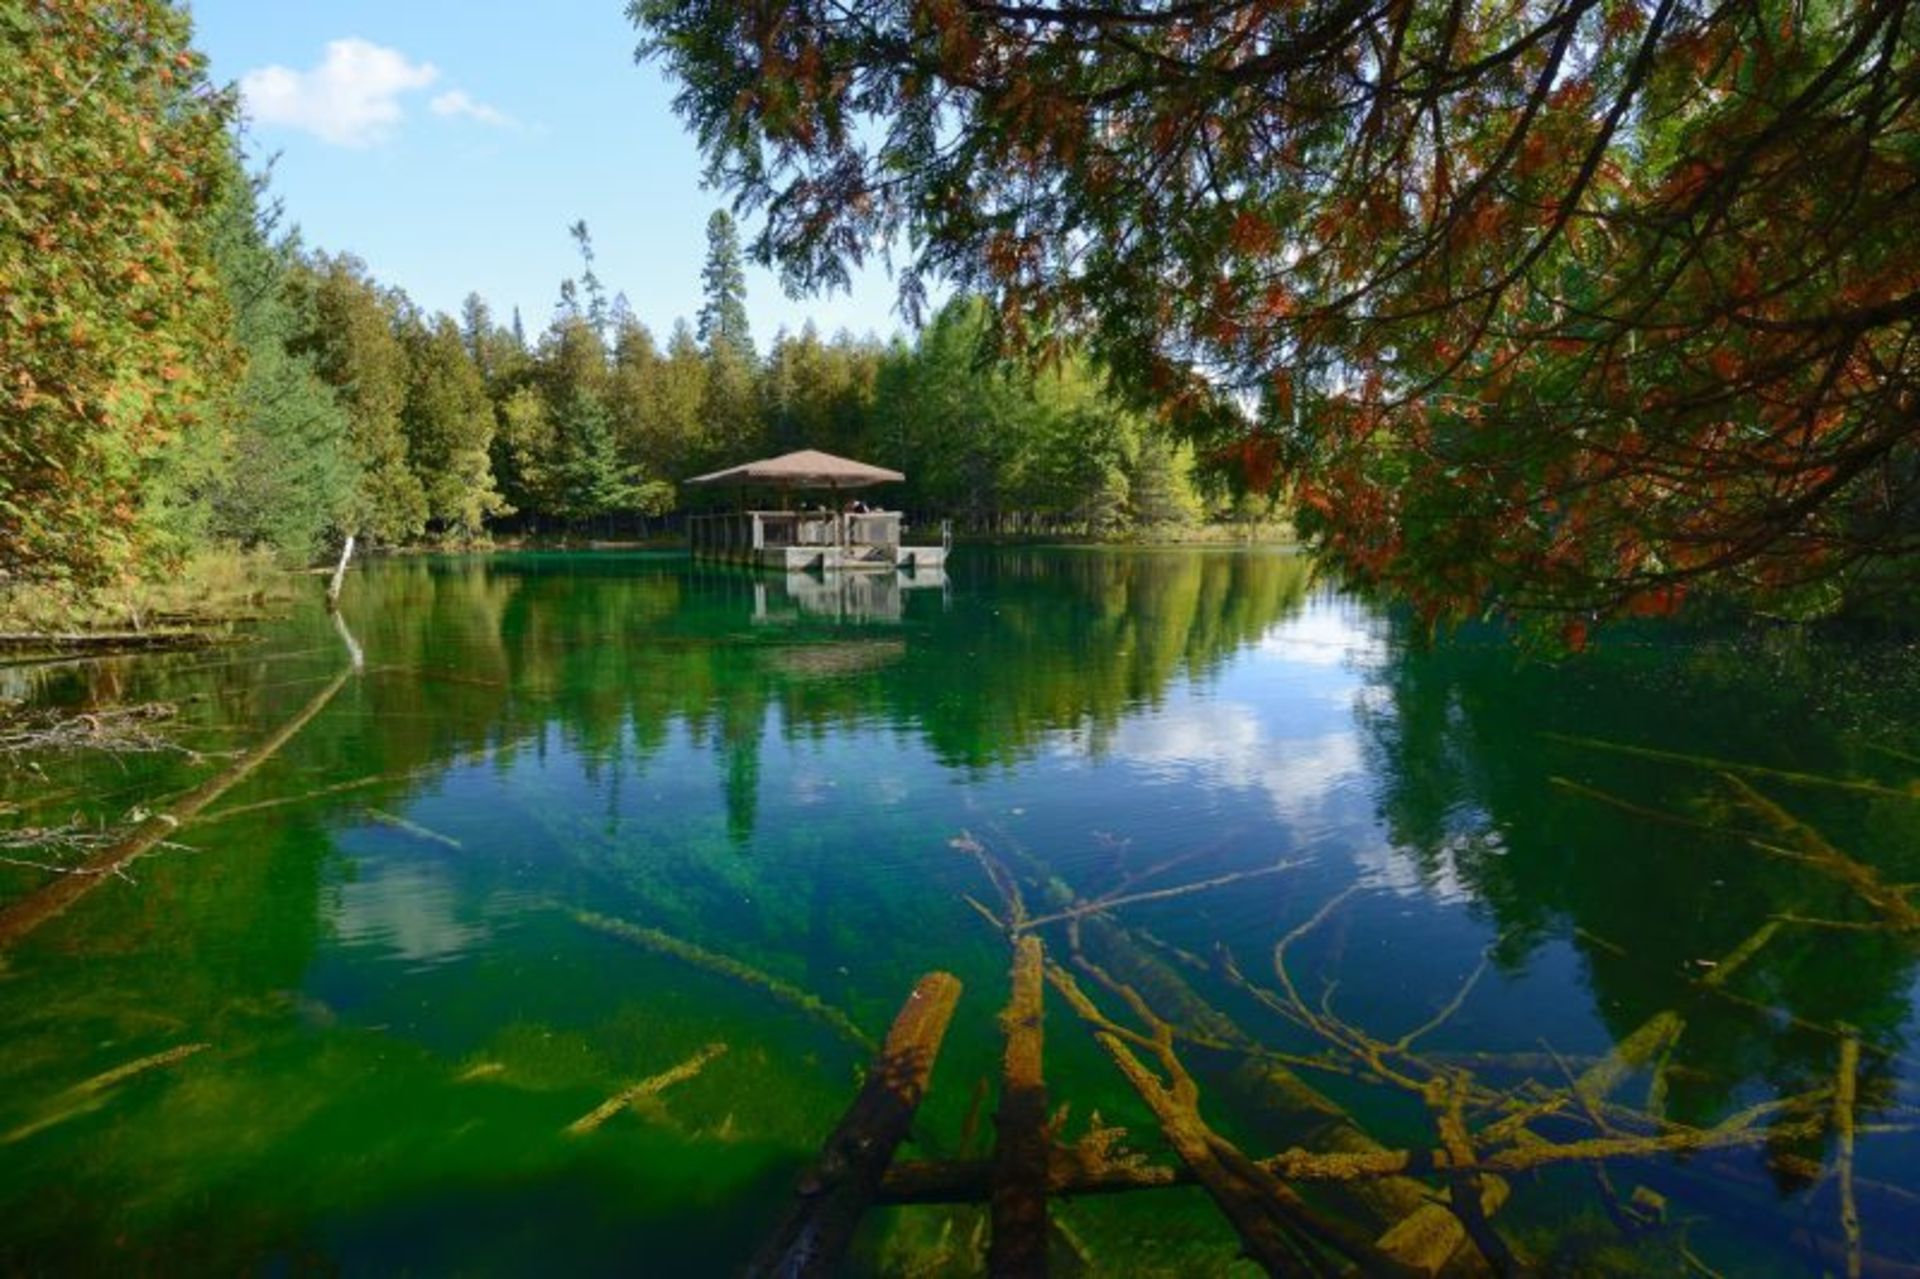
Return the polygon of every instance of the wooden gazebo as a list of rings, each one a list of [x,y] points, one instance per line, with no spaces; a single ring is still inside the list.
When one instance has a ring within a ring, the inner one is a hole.
[[[744,562],[785,571],[938,567],[944,563],[946,546],[911,547],[901,544],[902,518],[898,511],[840,506],[843,494],[906,479],[899,471],[810,449],[749,462],[689,479],[687,484],[738,489],[742,498],[736,511],[692,516],[688,523],[690,547],[696,557]],[[776,492],[781,498],[781,509],[758,509],[747,504],[750,493]],[[795,494],[812,495],[812,503],[793,504]]]

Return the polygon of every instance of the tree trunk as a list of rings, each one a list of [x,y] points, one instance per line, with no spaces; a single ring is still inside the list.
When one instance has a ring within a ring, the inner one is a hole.
[[[337,612],[339,597],[343,586],[345,574],[355,545],[356,535],[349,532],[344,542],[341,554],[330,581],[326,597],[328,612]]]

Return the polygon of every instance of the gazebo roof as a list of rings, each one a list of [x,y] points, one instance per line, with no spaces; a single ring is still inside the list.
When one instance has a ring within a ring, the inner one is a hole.
[[[901,472],[811,449],[746,463],[689,479],[688,484],[720,484],[753,485],[790,489],[850,489],[905,480]]]

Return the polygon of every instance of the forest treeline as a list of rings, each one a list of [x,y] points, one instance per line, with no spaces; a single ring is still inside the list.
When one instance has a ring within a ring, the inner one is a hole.
[[[34,3],[0,23],[0,111],[10,231],[0,242],[7,317],[0,329],[0,403],[10,424],[0,445],[0,581],[87,584],[128,580],[209,546],[264,547],[295,561],[319,555],[351,534],[373,544],[468,543],[493,534],[642,534],[683,501],[680,480],[765,453],[812,446],[896,467],[910,479],[885,500],[978,529],[1099,535],[1199,517],[1190,457],[1107,392],[1101,371],[1073,353],[1039,372],[983,362],[986,311],[976,299],[955,298],[912,340],[780,332],[761,351],[748,328],[738,232],[724,210],[710,220],[701,315],[656,335],[598,278],[588,226],[572,226],[582,265],[535,328],[471,295],[457,316],[430,312],[349,255],[308,249],[284,225],[263,175],[248,172],[231,95],[210,85],[183,12],[160,0],[111,0],[93,5]]]
[[[504,321],[475,293],[456,316],[427,312],[349,256],[304,251],[259,217],[257,181],[219,260],[236,310],[249,381],[273,379],[242,403],[210,468],[191,485],[171,478],[156,491],[185,496],[168,523],[174,537],[269,545],[292,556],[309,556],[326,540],[352,531],[381,544],[471,543],[498,529],[516,533],[647,534],[657,518],[703,496],[680,489],[685,478],[768,453],[815,447],[892,465],[910,477],[889,499],[981,529],[1109,534],[1130,527],[1189,523],[1201,512],[1188,457],[1108,393],[1096,368],[1076,356],[1040,372],[983,362],[986,312],[974,298],[951,301],[914,340],[779,332],[762,355],[748,332],[738,235],[724,210],[709,220],[704,306],[694,326],[681,319],[662,342],[596,275],[591,237],[584,221],[571,228],[583,259],[580,275],[561,282],[550,322],[530,336],[517,309]]]

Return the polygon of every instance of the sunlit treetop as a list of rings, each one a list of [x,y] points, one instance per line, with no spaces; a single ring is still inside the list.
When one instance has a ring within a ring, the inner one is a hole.
[[[1698,587],[1804,609],[1898,576],[1918,534],[1914,322],[1920,315],[1920,18],[1906,0],[1699,3],[1676,0],[1196,0],[1166,4],[640,0],[631,9],[719,177],[765,225],[752,249],[802,289],[837,286],[873,251],[906,240],[902,293],[911,306],[934,278],[988,293],[1014,341],[1089,336],[1122,380],[1256,483],[1286,485],[1303,528],[1353,574],[1404,593],[1437,618],[1501,607],[1566,612],[1574,639],[1590,613],[1668,611]]]

